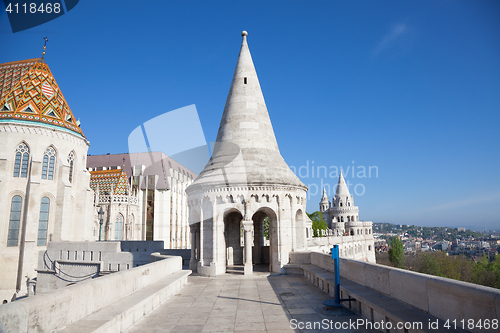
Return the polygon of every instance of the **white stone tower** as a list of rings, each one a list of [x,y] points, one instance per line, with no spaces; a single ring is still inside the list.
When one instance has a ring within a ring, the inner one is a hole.
[[[320,207],[320,212],[323,213],[322,216],[323,219],[327,224],[330,229],[331,226],[331,220],[329,212],[330,206],[331,208],[330,202],[327,195],[326,190],[327,189],[323,188],[323,194],[319,205]]]
[[[332,201],[332,206],[330,210],[331,222],[331,229],[336,230],[338,234],[344,234],[346,231],[349,235],[351,232],[356,232],[355,228],[355,223],[353,222],[359,221],[358,214],[359,216],[359,210],[357,206],[354,206],[354,202],[353,198],[350,194],[341,170],[335,196]]]
[[[192,250],[190,267],[201,275],[213,276],[225,273],[227,266],[244,265],[245,274],[252,274],[252,264],[268,264],[271,271],[280,273],[284,264],[288,264],[288,252],[305,248],[307,236],[305,208],[307,187],[292,172],[280,154],[265,102],[247,43],[247,32],[242,31],[243,39],[238,59],[220,125],[212,157],[198,177],[187,189],[192,245]],[[269,217],[269,246],[264,245],[264,218]],[[244,238],[240,236],[244,229]]]

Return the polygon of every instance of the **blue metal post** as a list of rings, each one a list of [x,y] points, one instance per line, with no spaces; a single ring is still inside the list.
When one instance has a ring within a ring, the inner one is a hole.
[[[344,299],[340,299],[340,282],[339,259],[339,249],[338,245],[333,245],[332,252],[332,258],[334,262],[334,270],[335,278],[334,282],[335,286],[334,285],[335,291],[335,299],[324,300],[323,304],[329,308],[342,308],[341,302],[347,301],[351,301],[356,300],[352,298]]]
[[[338,304],[340,307],[340,285],[339,264],[339,250],[338,245],[333,245],[332,252],[332,258],[334,261],[335,281],[335,304]]]

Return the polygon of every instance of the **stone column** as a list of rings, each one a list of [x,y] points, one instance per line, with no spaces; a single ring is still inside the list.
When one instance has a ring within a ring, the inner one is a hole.
[[[244,230],[244,275],[252,275],[253,273],[252,260],[252,239],[253,221],[251,220],[249,221],[244,221],[242,222]]]
[[[194,236],[196,232],[196,225],[191,225],[190,228],[191,236],[192,234],[191,241],[191,259],[195,259],[195,249],[196,245],[195,242],[195,238]]]

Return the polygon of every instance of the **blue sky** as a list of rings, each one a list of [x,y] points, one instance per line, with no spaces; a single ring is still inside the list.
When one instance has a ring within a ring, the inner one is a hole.
[[[472,228],[500,228],[500,2],[494,0],[474,1],[248,1],[92,1],[81,1],[71,12],[40,26],[13,35],[5,12],[0,13],[0,62],[40,57],[43,45],[43,37],[48,36],[46,60],[90,143],[90,154],[128,152],[128,135],[141,124],[168,111],[195,104],[207,142],[215,140],[241,42],[240,31],[249,31],[248,41],[281,152],[287,163],[302,173],[302,181],[310,187],[307,211],[317,211],[322,184],[336,185],[338,168],[343,167],[352,193],[363,220],[430,226],[464,226]],[[318,178],[317,166],[322,172]]]

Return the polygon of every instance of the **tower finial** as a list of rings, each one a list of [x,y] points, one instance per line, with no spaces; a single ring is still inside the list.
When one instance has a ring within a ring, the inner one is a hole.
[[[244,37],[248,36],[248,32],[244,30],[244,31],[241,32],[241,35]]]
[[[44,37],[44,42],[45,40],[44,44],[42,56],[42,59],[44,59],[46,48],[46,44],[48,40],[48,38],[46,37]]]

